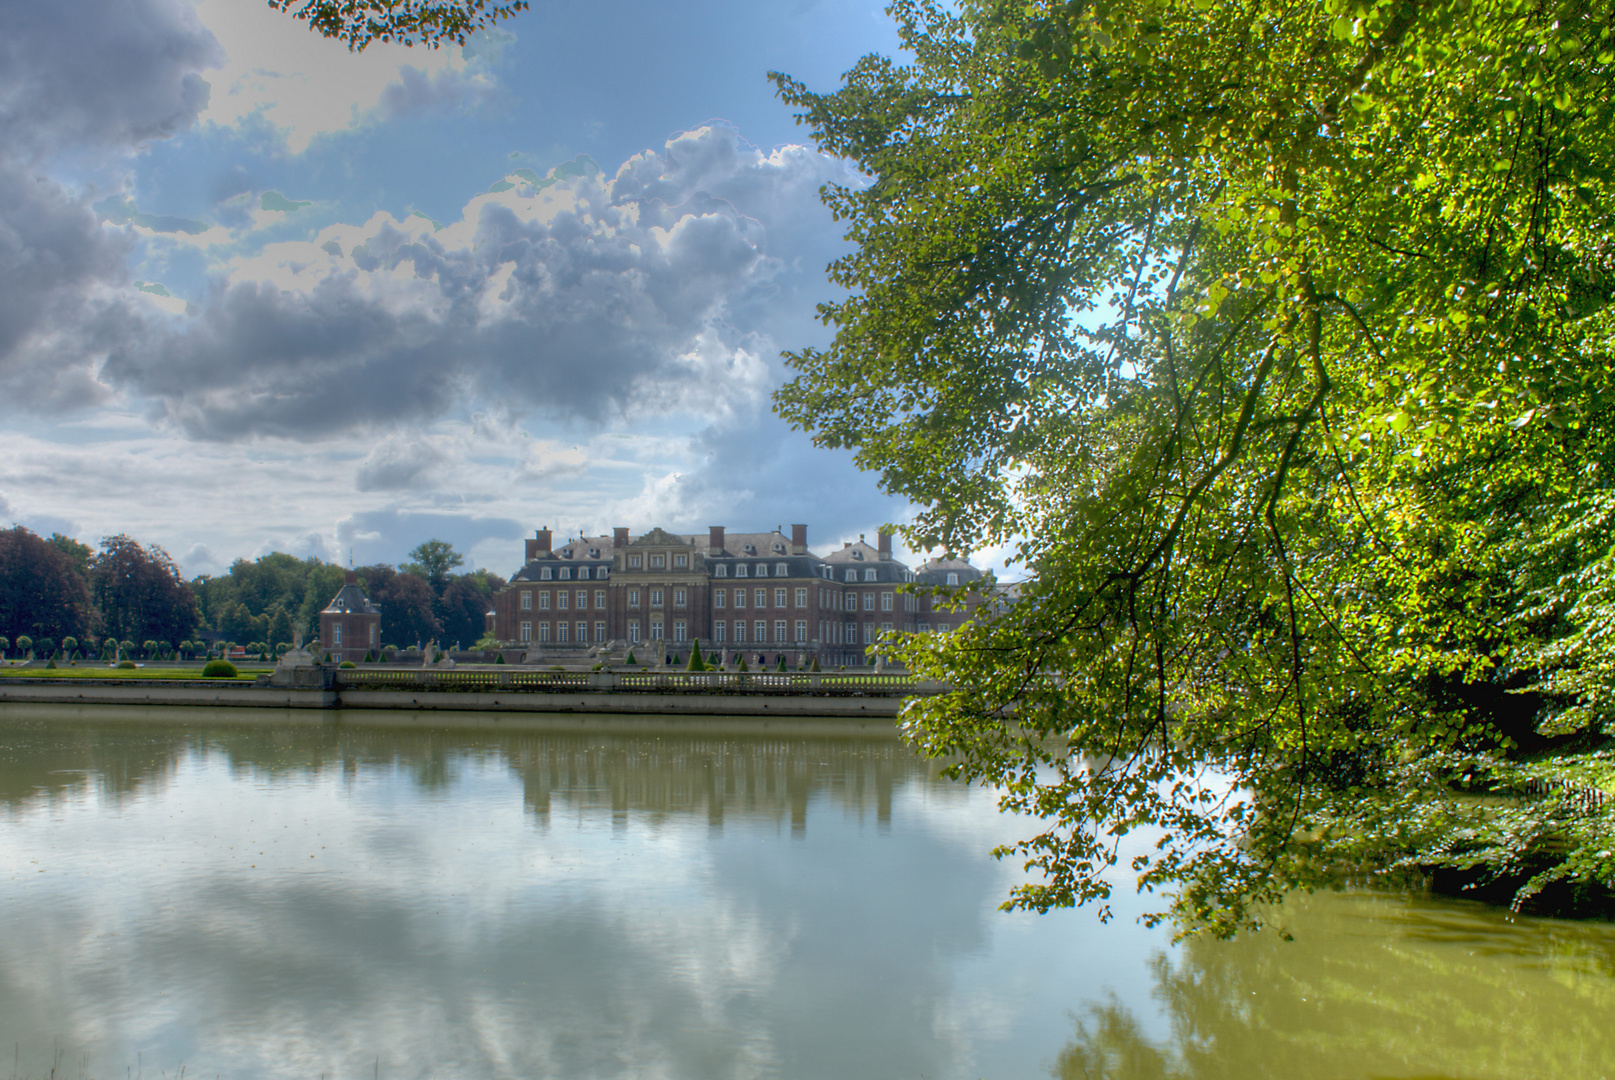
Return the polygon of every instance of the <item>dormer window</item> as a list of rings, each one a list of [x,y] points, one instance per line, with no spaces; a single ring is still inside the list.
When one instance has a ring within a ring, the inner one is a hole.
[[[755,576],[760,578],[768,576],[766,564],[758,563],[755,568]]]
[[[609,568],[603,565],[598,567],[595,575],[598,580],[604,580],[608,578],[609,574]]]
[[[848,569],[845,573],[845,582],[857,582],[857,571],[853,569]]]
[[[785,551],[785,547],[783,543],[777,541],[772,544],[772,550],[777,554],[783,554]]]
[[[561,567],[559,570],[559,580],[569,580],[571,571],[569,567]]]
[[[735,576],[739,578],[743,578],[747,577],[747,564],[736,564],[735,569]]]
[[[786,577],[788,574],[787,564],[783,563],[777,563],[774,568],[774,577]]]
[[[540,568],[540,580],[551,580],[552,576],[552,569],[548,566]]]
[[[752,555],[756,555],[756,550],[755,545],[748,543],[743,545],[742,549],[745,554]]]
[[[851,557],[855,560],[862,561],[863,557],[863,551],[855,549],[851,551]]]
[[[578,570],[578,578],[581,580],[589,580],[589,567],[580,567]]]
[[[864,570],[864,582],[874,582],[876,579],[876,570],[872,568]]]
[[[589,557],[592,559],[596,559],[600,558],[600,548],[591,548],[589,551]]]
[[[728,566],[721,563],[715,566],[713,576],[722,578],[727,576]]]
[[[948,572],[946,576],[946,583],[950,586],[957,586],[959,583],[959,576],[957,572]]]

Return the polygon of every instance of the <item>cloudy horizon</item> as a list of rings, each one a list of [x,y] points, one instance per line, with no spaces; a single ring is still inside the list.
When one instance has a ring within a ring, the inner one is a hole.
[[[823,270],[846,246],[817,192],[826,183],[865,183],[846,163],[816,152],[765,78],[775,68],[828,88],[863,53],[895,49],[893,29],[878,3],[812,0],[762,11],[736,2],[599,9],[580,3],[545,3],[458,48],[430,51],[377,44],[357,55],[254,0],[92,0],[81,5],[11,5],[1,9],[0,183],[0,520],[93,543],[118,532],[164,547],[193,576],[276,550],[338,562],[398,562],[421,540],[440,537],[502,575],[519,566],[522,537],[544,524],[570,535],[615,527],[758,530],[806,520],[814,548],[825,551],[909,514],[843,453],[820,450],[771,414],[770,395],[786,376],[779,352],[826,342],[814,306],[833,295]]]

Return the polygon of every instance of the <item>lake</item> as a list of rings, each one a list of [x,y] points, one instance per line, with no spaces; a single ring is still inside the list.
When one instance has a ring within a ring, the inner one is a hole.
[[[5,708],[0,706],[0,1029],[0,1077],[194,1077],[933,1078],[1416,1078],[1615,1077],[1615,927],[1534,919],[1416,895],[1352,892],[1297,897],[1283,908],[1292,943],[1273,935],[1172,945],[1168,932],[1138,925],[1139,902],[1123,889],[1109,925],[1083,910],[1029,916],[996,910],[1019,871],[987,852],[1019,832],[986,791],[946,780],[893,737],[778,724],[749,731],[689,718],[674,729],[592,722],[580,730],[488,731],[409,713],[272,727],[254,712]]]

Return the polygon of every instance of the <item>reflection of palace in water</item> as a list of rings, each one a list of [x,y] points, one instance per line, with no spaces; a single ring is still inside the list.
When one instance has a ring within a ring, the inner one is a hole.
[[[915,783],[955,788],[940,776],[940,764],[922,759],[893,737],[606,734],[376,729],[305,723],[295,726],[163,724],[163,710],[121,709],[116,722],[27,722],[39,710],[0,710],[8,753],[0,753],[0,803],[16,812],[35,800],[54,801],[90,793],[115,801],[165,787],[190,756],[222,754],[232,770],[291,777],[339,772],[350,781],[369,769],[399,770],[422,790],[444,790],[487,763],[508,768],[522,783],[524,804],[544,823],[554,814],[611,815],[614,819],[700,817],[717,826],[729,816],[790,822],[793,829],[804,829],[809,799],[826,798],[839,807],[884,823],[890,819],[894,791]],[[238,718],[241,710],[220,711]]]
[[[527,806],[542,817],[558,811],[557,802],[574,812],[608,811],[622,821],[629,815],[704,816],[711,825],[721,825],[727,815],[789,819],[793,829],[804,829],[809,797],[826,797],[845,808],[889,823],[894,789],[909,783],[938,781],[938,770],[893,740],[664,738],[591,740],[568,737],[514,740],[508,748],[511,766],[523,779]]]

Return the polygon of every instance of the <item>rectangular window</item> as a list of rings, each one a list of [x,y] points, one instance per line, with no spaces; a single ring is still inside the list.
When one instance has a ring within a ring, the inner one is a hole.
[[[727,577],[728,568],[726,564],[719,563],[714,570],[714,577],[723,578]]]
[[[863,595],[863,610],[871,613],[874,609],[875,594],[872,592],[865,592]]]
[[[774,570],[774,576],[780,578],[786,577],[788,573],[787,563],[776,563]]]
[[[597,621],[594,625],[594,640],[598,643],[602,643],[606,641],[607,625],[604,621]]]
[[[747,577],[747,564],[737,564],[735,568],[735,576],[738,578],[743,578]]]
[[[371,646],[377,645],[378,629],[378,623],[372,622],[369,628],[369,641]]]
[[[687,590],[683,589],[676,589],[674,592],[674,607],[685,607],[687,603]]]
[[[743,620],[736,620],[734,624],[735,641],[738,645],[747,642],[747,623]]]
[[[717,609],[722,609],[726,607],[726,598],[727,590],[723,589],[716,589],[714,595],[713,607]]]
[[[754,641],[759,644],[766,642],[767,638],[767,621],[759,619],[754,621]]]
[[[726,639],[726,622],[719,621],[714,624],[714,640],[718,643],[724,643]]]
[[[576,624],[576,641],[580,644],[585,644],[588,640],[588,622],[579,620]]]
[[[596,610],[606,610],[606,590],[595,590],[594,597]]]
[[[570,623],[564,622],[557,622],[557,643],[567,643],[569,640],[569,631]]]
[[[767,602],[766,595],[767,589],[759,588],[754,590],[754,606],[758,608],[765,608]]]
[[[520,627],[519,640],[523,643],[531,642],[532,638],[532,622],[521,622]]]
[[[333,646],[340,648],[342,644],[342,632],[343,626],[339,623],[333,623]]]
[[[640,606],[640,589],[628,589],[628,606],[632,608],[636,608]]]
[[[652,554],[650,557],[650,562],[649,564],[651,568],[665,568],[665,556],[661,554]]]
[[[675,568],[688,568],[688,556],[684,554],[678,554],[674,556],[673,563]]]
[[[804,588],[797,588],[795,591],[795,606],[798,608],[807,608],[808,589]]]
[[[523,610],[532,610],[532,590],[522,590],[520,596],[520,608]]]
[[[673,641],[681,643],[686,640],[687,632],[687,623],[683,620],[677,620],[674,622],[673,635]]]
[[[588,594],[587,590],[577,590],[576,604],[577,610],[587,610],[588,606]]]
[[[787,620],[777,620],[774,624],[774,642],[781,645],[787,641]]]
[[[742,608],[746,606],[747,596],[747,590],[744,588],[738,588],[734,590],[734,606],[737,608]]]
[[[890,631],[894,628],[892,622],[882,622],[881,625],[882,636],[884,637],[889,636]]]
[[[551,629],[550,623],[544,622],[539,625],[539,639],[540,644],[547,644],[551,639],[550,633]]]
[[[890,613],[893,609],[893,592],[885,592],[881,594],[881,611]]]
[[[807,630],[808,624],[806,620],[797,620],[795,623],[795,639],[798,644],[805,644],[807,640]]]
[[[547,590],[539,592],[539,606],[540,610],[550,610],[551,606],[551,593]]]
[[[918,631],[921,633],[926,633],[930,632],[931,628],[930,624],[927,622],[920,622],[918,625]]]
[[[786,607],[787,590],[783,588],[778,588],[774,590],[774,605],[777,609]]]
[[[560,610],[567,610],[568,608],[570,593],[566,590],[559,590],[556,595],[557,607]]]
[[[658,608],[663,606],[663,590],[659,589],[652,589],[650,592],[650,606],[653,608]]]
[[[661,639],[664,637],[664,625],[661,621],[653,620],[650,624],[650,635],[652,640]]]
[[[630,620],[628,624],[628,640],[632,643],[636,643],[641,640],[640,633],[640,624],[638,620]]]
[[[641,556],[636,554],[628,555],[628,567],[638,569],[641,565]]]
[[[874,627],[872,623],[863,623],[863,644],[868,645],[873,643],[873,633]]]

